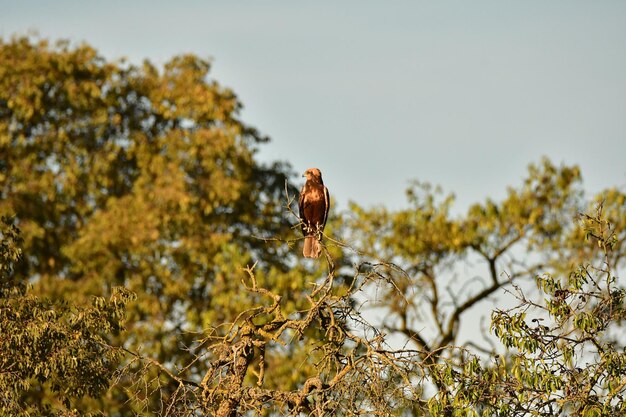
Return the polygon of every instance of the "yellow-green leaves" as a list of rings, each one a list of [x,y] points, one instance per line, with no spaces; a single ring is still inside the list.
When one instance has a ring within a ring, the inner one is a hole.
[[[134,294],[122,288],[113,288],[110,298],[93,297],[88,306],[73,305],[64,301],[35,296],[24,284],[24,278],[15,274],[12,267],[18,260],[19,231],[4,218],[0,230],[1,241],[0,252],[0,353],[0,414],[16,416],[55,414],[66,414],[83,402],[83,396],[100,397],[107,390],[122,356],[122,351],[109,345],[110,338],[124,329],[126,305],[134,299]]]
[[[283,213],[284,191],[290,174],[287,165],[264,166],[254,159],[257,144],[266,140],[237,118],[241,106],[232,91],[209,79],[209,62],[193,55],[174,57],[160,69],[147,62],[139,67],[122,62],[108,62],[88,45],[54,44],[22,37],[0,42],[0,214],[14,215],[24,235],[24,261],[15,267],[25,281],[33,283],[33,291],[88,306],[95,295],[99,311],[110,297],[117,297],[114,288],[120,284],[138,295],[137,300],[129,305],[126,326],[133,337],[121,336],[115,342],[164,358],[182,368],[194,355],[180,347],[191,344],[196,334],[211,326],[234,320],[240,308],[248,306],[251,300],[236,297],[242,266],[259,260],[258,271],[271,270],[276,285],[297,295],[304,284],[301,274],[292,279],[288,272],[293,260],[290,249],[270,244],[253,236],[291,238],[290,221]],[[104,329],[116,334],[121,327]]]

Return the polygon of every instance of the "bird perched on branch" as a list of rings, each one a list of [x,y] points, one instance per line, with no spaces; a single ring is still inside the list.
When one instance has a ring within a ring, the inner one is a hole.
[[[302,175],[306,178],[306,182],[301,191],[299,201],[299,211],[302,231],[305,238],[304,242],[303,253],[304,257],[314,258],[318,258],[322,252],[320,242],[322,233],[326,223],[330,205],[329,193],[323,182],[320,170],[316,168],[310,168]]]

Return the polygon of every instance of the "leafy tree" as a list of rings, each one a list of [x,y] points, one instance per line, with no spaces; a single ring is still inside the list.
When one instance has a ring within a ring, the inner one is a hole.
[[[241,107],[233,92],[208,79],[209,62],[190,55],[173,58],[161,71],[146,61],[140,68],[121,62],[107,62],[91,47],[19,38],[0,43],[0,213],[13,214],[24,235],[24,258],[15,271],[33,284],[33,292],[57,300],[70,300],[80,305],[89,305],[93,296],[110,297],[116,285],[137,293],[137,301],[128,308],[128,331],[114,343],[182,370],[195,356],[186,349],[208,327],[233,320],[242,308],[252,303],[239,289],[240,267],[258,260],[258,271],[267,271],[272,287],[283,291],[292,311],[306,300],[297,298],[310,275],[304,265],[294,266],[291,248],[262,238],[277,236],[291,237],[291,219],[283,215],[283,195],[295,193],[286,180],[291,173],[285,164],[262,165],[255,160],[255,151],[266,139],[236,117]],[[127,395],[121,389],[103,400],[109,409],[124,413],[128,406]],[[199,378],[207,363],[198,362],[185,370],[189,379]]]
[[[374,282],[377,308],[385,311],[378,327],[391,334],[399,335],[418,350],[425,364],[416,375],[429,386],[428,411],[431,415],[578,415],[618,415],[623,412],[622,402],[624,373],[621,366],[626,340],[619,336],[622,317],[623,288],[618,283],[616,272],[622,267],[625,219],[624,194],[613,188],[601,193],[594,202],[602,208],[595,215],[580,215],[592,204],[585,201],[580,186],[580,175],[577,167],[557,167],[546,159],[539,165],[530,165],[528,177],[519,189],[509,188],[506,198],[499,203],[491,200],[471,206],[465,216],[454,217],[450,214],[453,196],[440,197],[440,191],[420,183],[408,191],[414,208],[391,213],[383,208],[366,210],[354,205],[350,228],[360,253],[368,257],[393,260],[393,266],[382,265],[379,272],[394,284],[384,285]],[[494,305],[494,300],[511,305],[511,309],[495,308],[489,328],[502,344],[497,345],[489,334],[478,336],[476,323],[469,339],[461,339],[462,320],[481,304]],[[583,388],[574,390],[572,373],[586,381]],[[515,295],[513,300],[502,297],[503,291]]]
[[[359,251],[371,258],[392,260],[399,267],[382,272],[393,277],[394,285],[379,289],[378,306],[389,309],[382,326],[388,331],[402,335],[423,351],[423,357],[434,358],[433,354],[459,343],[458,337],[462,319],[471,309],[516,281],[532,279],[537,274],[576,263],[576,256],[569,248],[568,234],[573,225],[571,220],[581,209],[581,192],[578,186],[580,179],[578,167],[558,168],[545,159],[540,166],[531,165],[529,175],[520,189],[509,188],[507,197],[499,203],[489,199],[484,203],[471,206],[465,216],[454,218],[451,213],[453,195],[441,197],[441,190],[419,182],[407,191],[412,208],[389,213],[385,208],[366,210],[356,205],[351,206],[356,215],[350,220],[351,240]],[[475,265],[472,270],[467,270],[470,263]],[[467,278],[468,273],[476,275],[472,279]]]

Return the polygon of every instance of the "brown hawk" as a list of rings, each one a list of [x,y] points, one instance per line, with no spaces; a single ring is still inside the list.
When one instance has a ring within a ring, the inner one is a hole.
[[[306,182],[301,191],[299,201],[299,212],[302,231],[305,238],[304,242],[303,253],[304,257],[318,258],[322,252],[320,242],[322,233],[326,223],[330,205],[330,200],[328,190],[324,185],[321,172],[316,168],[310,168],[302,175],[306,178]]]

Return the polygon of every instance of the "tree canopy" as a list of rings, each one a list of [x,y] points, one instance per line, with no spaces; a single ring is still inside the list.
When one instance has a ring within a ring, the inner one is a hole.
[[[626,413],[626,340],[623,336],[625,290],[618,277],[624,266],[626,227],[626,194],[614,187],[586,198],[579,167],[542,160],[529,166],[527,177],[498,202],[490,198],[463,211],[454,208],[454,195],[418,181],[407,191],[408,208],[365,207],[353,202],[345,212],[332,212],[324,238],[324,256],[316,261],[302,259],[294,202],[297,191],[288,163],[261,164],[255,153],[269,140],[239,118],[241,105],[234,93],[210,78],[210,62],[192,55],[174,57],[162,67],[106,60],[90,46],[25,38],[0,40],[0,271],[0,413],[9,415],[216,416],[254,415],[549,416],[559,415],[612,416]]]

